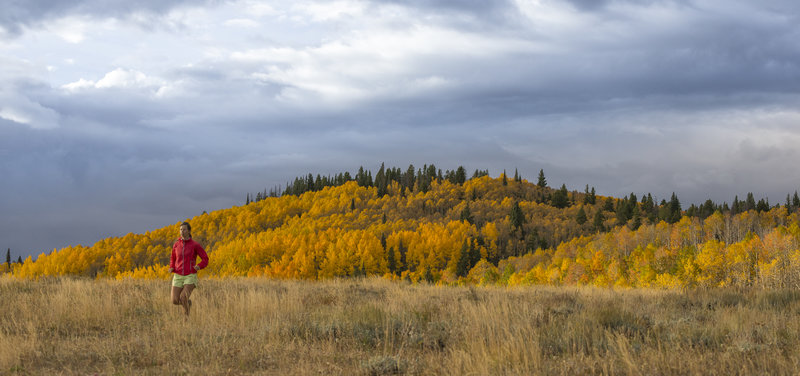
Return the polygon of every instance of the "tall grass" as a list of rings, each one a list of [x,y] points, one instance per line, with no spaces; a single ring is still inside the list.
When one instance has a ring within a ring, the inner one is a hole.
[[[181,308],[170,305],[168,281],[51,279],[36,282],[0,276],[0,374],[298,374],[384,375],[396,374],[490,375],[663,374],[797,374],[800,369],[800,294],[794,291],[764,291],[702,290],[687,292],[664,290],[621,290],[543,287],[512,288],[478,287],[445,287],[394,283],[381,279],[308,282],[259,279],[205,279],[194,293],[192,318],[185,323]]]

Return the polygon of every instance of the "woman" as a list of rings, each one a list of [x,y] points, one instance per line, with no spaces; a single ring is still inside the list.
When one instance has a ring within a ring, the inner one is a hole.
[[[173,245],[170,261],[170,273],[174,273],[172,284],[171,296],[173,305],[183,305],[185,315],[188,319],[191,307],[191,303],[190,296],[198,281],[197,275],[197,271],[205,268],[208,264],[209,259],[205,251],[200,244],[192,240],[191,235],[191,227],[189,223],[183,222],[180,226],[180,237]],[[195,266],[196,259],[199,255],[201,262]]]

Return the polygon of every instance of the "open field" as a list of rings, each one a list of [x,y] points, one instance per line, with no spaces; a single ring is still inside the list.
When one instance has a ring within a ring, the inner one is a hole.
[[[501,375],[534,374],[744,374],[798,374],[800,367],[800,291],[760,291],[706,290],[685,292],[662,290],[616,290],[589,288],[529,287],[525,288],[447,287],[402,284],[376,279],[317,282],[281,281],[262,279],[205,279],[193,296],[193,317],[185,323],[180,308],[170,304],[168,281],[50,279],[36,282],[0,276],[0,374],[300,374],[382,375],[387,374]]]

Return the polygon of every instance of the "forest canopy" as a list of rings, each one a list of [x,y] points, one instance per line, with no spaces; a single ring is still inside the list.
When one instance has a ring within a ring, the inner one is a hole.
[[[730,205],[707,202],[684,210],[676,194],[657,203],[650,193],[619,198],[600,196],[588,185],[581,191],[549,187],[543,170],[533,184],[519,175],[490,177],[488,171],[476,170],[470,175],[464,167],[443,171],[431,164],[420,168],[380,168],[376,173],[360,168],[356,174],[343,173],[333,176],[305,175],[280,188],[245,194],[244,205],[191,217],[194,238],[206,247],[212,261],[202,273],[213,276],[266,276],[276,278],[309,279],[375,275],[390,279],[446,283],[688,287],[692,286],[787,287],[800,285],[800,227],[798,195],[787,195],[785,205],[770,205],[766,199],[757,201],[751,192],[741,201],[737,196]],[[17,263],[3,263],[0,270],[25,278],[66,275],[100,278],[167,278],[170,249],[177,236],[177,224],[148,232],[104,239],[89,247],[75,245]]]

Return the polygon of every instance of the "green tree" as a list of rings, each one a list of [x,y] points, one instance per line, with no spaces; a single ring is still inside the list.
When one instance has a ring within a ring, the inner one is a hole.
[[[375,184],[377,191],[378,197],[384,197],[388,192],[388,183],[384,163],[382,163],[380,168],[378,172],[375,177]]]
[[[469,271],[470,267],[470,261],[469,248],[468,241],[465,239],[462,244],[459,259],[456,265],[456,275],[460,277],[466,277]]]
[[[669,209],[669,216],[668,223],[676,223],[681,220],[682,215],[682,211],[680,202],[677,197],[673,191],[670,201],[668,205]]]
[[[503,186],[507,186],[508,184],[508,180],[506,175],[506,171],[504,170],[503,169],[502,178],[502,184]]]
[[[542,168],[540,171],[538,177],[537,186],[543,188],[547,186],[547,182]]]
[[[587,218],[586,213],[583,207],[584,206],[581,206],[578,211],[576,215],[576,222],[580,225],[582,225],[587,222]]]
[[[604,223],[604,217],[602,213],[602,210],[597,210],[595,213],[593,221],[593,226],[596,232],[601,232],[605,230]]]
[[[512,228],[516,230],[521,230],[523,225],[526,221],[523,213],[520,207],[519,202],[515,202],[511,210],[510,217]]]
[[[460,214],[460,220],[465,221],[471,224],[473,224],[474,223],[474,219],[471,213],[469,205],[469,202],[466,202],[465,205]]]
[[[567,189],[564,183],[559,190],[557,190],[552,194],[551,201],[552,206],[561,209],[565,208],[569,206],[569,198]]]
[[[395,251],[394,248],[390,248],[387,252],[387,262],[389,271],[393,274],[397,274],[398,269],[395,255]]]
[[[455,174],[455,180],[456,184],[458,184],[463,185],[466,181],[466,171],[464,167],[463,166],[459,166],[456,171]]]
[[[11,258],[10,252],[10,248],[7,249],[6,261],[8,268],[8,270],[10,270]]]

